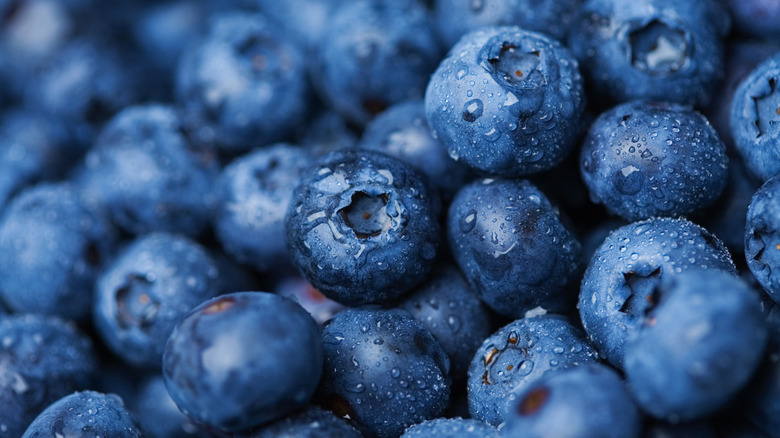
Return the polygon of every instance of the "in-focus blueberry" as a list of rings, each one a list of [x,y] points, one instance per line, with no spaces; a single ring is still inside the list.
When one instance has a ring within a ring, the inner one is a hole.
[[[408,426],[440,416],[448,404],[450,393],[450,362],[445,351],[426,328],[406,311],[398,309],[386,310],[366,308],[345,310],[325,324],[322,335],[325,353],[325,364],[318,395],[321,404],[341,417],[347,418],[368,437],[398,437]]]
[[[646,310],[653,305],[652,292],[663,278],[693,268],[724,271],[736,276],[736,268],[726,248],[720,240],[703,228],[684,219],[655,218],[622,226],[610,234],[595,253],[583,277],[578,306],[581,319],[589,338],[605,359],[618,368],[622,368],[625,343],[641,324]]]
[[[168,391],[180,410],[197,422],[229,432],[238,432],[273,420],[307,405],[319,382],[323,363],[322,340],[316,324],[308,313],[297,304],[288,299],[264,292],[236,292],[211,299],[196,307],[177,324],[167,342],[163,357],[163,374]]]
[[[730,124],[735,146],[751,173],[765,181],[780,172],[780,155],[776,146],[780,138],[780,52],[763,61],[741,82],[734,95],[731,109]]]
[[[603,365],[597,364],[589,364],[555,372],[548,373],[533,382],[520,393],[509,411],[502,433],[504,437],[514,437],[533,438],[542,437],[593,438],[616,438],[639,437],[642,429],[642,415],[633,401],[623,380],[615,371]]]
[[[745,241],[745,257],[750,270],[764,289],[775,301],[780,302],[780,176],[776,176],[765,182],[758,190],[752,198],[747,213],[747,220],[744,237]]]
[[[504,316],[518,318],[538,306],[546,311],[561,312],[573,306],[576,299],[568,294],[564,287],[578,270],[580,245],[573,234],[563,225],[557,213],[543,193],[527,181],[485,178],[471,183],[460,190],[450,206],[447,221],[447,233],[452,254],[474,292],[491,308]]]
[[[560,163],[572,148],[581,129],[581,120],[585,104],[583,85],[577,61],[565,46],[545,35],[513,27],[492,27],[468,33],[453,47],[431,78],[425,94],[426,117],[434,134],[447,148],[450,156],[483,173],[506,176],[521,176],[549,169]]]
[[[0,266],[0,297],[11,310],[22,313],[37,313],[62,316],[66,318],[79,319],[89,315],[91,306],[93,283],[114,247],[115,231],[105,217],[82,203],[73,187],[66,183],[37,185],[25,190],[8,205],[0,219]]]
[[[516,320],[500,329],[485,340],[473,358],[468,374],[468,396],[469,410],[472,417],[497,427],[509,418],[508,412],[519,393],[547,372],[561,370],[587,363],[595,362],[598,356],[594,349],[588,344],[582,331],[570,324],[565,317],[554,315],[544,315]]]
[[[420,423],[408,428],[401,438],[499,438],[500,434],[496,428],[483,422],[474,419],[452,418],[439,418]]]
[[[768,334],[767,325],[762,314],[757,293],[738,278],[725,271],[692,269],[663,279],[653,290],[641,321],[625,346],[624,368],[628,384],[641,408],[652,416],[672,421],[691,420],[713,413],[728,403],[747,383],[761,361]]]
[[[106,437],[129,438],[141,438],[143,434],[134,421],[134,419],[119,396],[112,394],[104,394],[92,391],[85,391],[71,394],[62,398],[49,406],[33,421],[25,432],[22,438],[70,437],[79,438]]]
[[[249,434],[246,438],[329,438],[333,437],[344,438],[362,438],[363,436],[360,432],[345,421],[332,413],[315,406],[311,406],[286,417],[261,427]],[[238,436],[234,438],[244,438]]]
[[[186,51],[179,63],[175,84],[176,101],[181,110],[184,125],[196,143],[215,144],[222,150],[230,154],[244,152],[261,145],[285,140],[303,119],[306,114],[309,88],[306,78],[305,60],[300,49],[283,36],[281,32],[261,15],[237,12],[216,17],[213,21],[207,37],[199,44]]]
[[[264,272],[292,270],[285,241],[285,217],[293,192],[306,168],[311,164],[312,159],[307,150],[288,144],[277,144],[270,147],[258,149],[235,160],[223,170],[217,183],[219,198],[214,227],[217,237],[225,251],[240,262]]]
[[[140,367],[149,367],[159,370],[166,341],[177,322],[194,307],[222,291],[218,290],[218,267],[201,245],[183,236],[164,233],[152,233],[139,238],[134,241],[112,260],[101,275],[96,284],[93,316],[98,333],[109,348],[126,363]]]
[[[440,240],[438,218],[439,208],[438,197],[429,190],[426,178],[404,161],[374,151],[353,149],[335,151],[321,158],[304,173],[291,201],[285,221],[288,250],[295,265],[313,286],[328,297],[349,306],[385,301],[398,297],[420,282],[429,272]]]
[[[608,211],[630,221],[657,216],[673,216],[684,215],[711,204],[719,196],[726,184],[728,163],[725,146],[714,129],[703,115],[690,108],[675,104],[647,102],[629,102],[617,106],[601,114],[591,126],[583,142],[581,153],[581,174],[594,202],[604,204]]]

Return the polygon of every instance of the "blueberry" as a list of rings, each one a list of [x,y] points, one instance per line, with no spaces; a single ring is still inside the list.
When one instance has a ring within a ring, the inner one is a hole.
[[[135,366],[159,369],[165,344],[175,324],[196,305],[218,294],[218,269],[213,260],[199,244],[185,237],[163,233],[154,233],[136,239],[110,263],[97,281],[93,314],[96,326],[102,339],[112,351],[126,362]]]
[[[220,296],[202,303],[180,320],[168,339],[163,356],[163,374],[168,391],[180,410],[197,422],[230,432],[236,432],[271,421],[306,405],[317,387],[322,371],[323,357],[322,342],[318,328],[307,312],[289,299],[262,292],[238,292]]]
[[[645,0],[626,2],[619,0],[586,0],[568,35],[569,46],[581,62],[594,94],[618,102],[640,99],[667,101],[693,105],[707,105],[723,72],[723,41],[729,30],[729,14],[719,0]]]
[[[545,195],[528,181],[486,178],[469,184],[458,192],[450,207],[447,220],[447,232],[453,256],[475,293],[492,309],[505,316],[517,318],[538,307],[547,311],[560,312],[570,308],[574,301],[566,292],[564,287],[577,271],[578,267],[580,246],[573,234],[565,227]]]
[[[622,368],[625,344],[629,336],[636,331],[647,311],[655,305],[654,289],[663,278],[693,268],[727,272],[736,275],[736,269],[728,251],[720,240],[703,228],[685,219],[655,218],[623,226],[610,234],[595,253],[583,277],[578,306],[583,325],[591,341],[605,359],[618,368]]]
[[[191,48],[182,56],[175,80],[176,101],[182,112],[183,123],[195,142],[209,144],[214,143],[222,150],[230,154],[245,152],[256,146],[285,140],[303,119],[307,109],[305,104],[309,90],[308,83],[305,79],[305,61],[301,50],[284,38],[279,30],[260,15],[236,12],[214,18],[206,38],[201,43]]]
[[[384,301],[400,296],[422,280],[430,270],[440,238],[437,218],[439,210],[438,199],[429,191],[426,179],[405,162],[377,152],[365,150],[338,150],[320,158],[304,174],[294,193],[286,217],[287,246],[294,264],[314,287],[330,298],[349,306]]]
[[[134,402],[130,403],[132,412],[137,413],[137,424],[144,430],[145,436],[152,438],[180,438],[207,437],[208,435],[204,432],[179,410],[167,391],[163,378],[159,375],[155,375],[144,380],[139,388]]]
[[[673,216],[684,215],[713,203],[725,187],[728,161],[724,144],[705,117],[690,108],[674,104],[643,102],[630,102],[619,105],[600,115],[590,128],[581,148],[581,174],[594,202],[603,203],[610,212],[630,221],[657,216]]]
[[[92,298],[92,289],[94,281],[113,248],[116,237],[112,227],[104,216],[86,206],[81,202],[72,186],[66,183],[36,185],[24,191],[11,202],[0,217],[0,254],[5,254],[0,259],[0,295],[11,310],[22,313],[38,313],[61,316],[67,318],[83,318],[89,314]]]
[[[752,197],[747,213],[747,224],[744,235],[745,243],[745,256],[750,270],[767,293],[776,301],[780,302],[780,277],[778,273],[780,269],[780,202],[777,198],[780,194],[780,177],[776,176],[765,182]]]
[[[76,180],[86,199],[106,209],[114,221],[132,234],[142,234],[155,231],[166,231],[192,235],[202,232],[208,223],[216,200],[212,185],[217,176],[218,168],[212,151],[194,148],[181,131],[181,122],[173,108],[163,105],[151,105],[128,107],[110,121],[86,157],[84,165]]]
[[[440,416],[448,404],[450,393],[450,362],[445,351],[426,328],[407,312],[399,309],[386,310],[366,308],[345,310],[325,324],[322,335],[325,353],[325,363],[322,380],[317,394],[323,406],[342,417],[349,418],[366,436],[387,437],[398,437],[408,426]]]
[[[434,0],[434,7],[437,29],[446,46],[451,47],[463,34],[483,26],[495,26],[516,25],[527,30],[544,33],[557,40],[564,41],[566,36],[580,6],[583,0],[544,0],[540,1],[520,0]]]
[[[23,438],[67,437],[80,438],[96,438],[101,437],[134,438],[143,436],[121,398],[113,394],[104,394],[92,391],[74,393],[62,398],[49,406],[33,421],[25,432]]]
[[[88,385],[97,368],[97,360],[90,339],[73,324],[57,318],[37,315],[19,315],[15,316],[1,315],[0,320],[0,405],[0,437],[19,438],[25,429],[46,406],[69,393]]]
[[[431,332],[447,353],[451,362],[451,375],[454,381],[458,383],[465,381],[466,373],[473,355],[484,339],[490,335],[492,331],[490,311],[469,288],[465,278],[452,266],[442,266],[432,272],[424,282],[415,289],[416,290],[398,304],[399,308],[407,310]]]
[[[773,0],[729,0],[725,3],[728,5],[736,29],[746,34],[768,40],[776,40],[780,39],[780,3]]]
[[[283,2],[272,0],[243,0],[249,7],[257,9],[272,22],[284,30],[287,36],[295,40],[302,47],[306,47],[310,52],[321,42],[330,21],[333,17],[334,11],[343,5],[350,3],[345,0],[288,0]]]
[[[277,144],[270,147],[258,149],[235,160],[224,169],[218,182],[219,201],[214,226],[218,239],[227,253],[240,262],[265,272],[292,270],[287,254],[284,218],[293,193],[305,169],[309,166],[312,159],[306,150],[289,144]]]
[[[579,437],[588,438],[592,437],[613,438],[641,436],[642,415],[632,399],[621,377],[614,371],[606,366],[595,364],[588,364],[556,372],[548,373],[533,382],[520,393],[509,411],[505,426],[502,430],[503,436],[528,438],[553,436],[574,438]]]
[[[767,327],[760,308],[757,295],[745,284],[729,273],[715,270],[688,270],[677,275],[665,277],[653,291],[653,305],[646,310],[641,322],[627,342],[625,349],[624,368],[629,386],[642,409],[655,417],[673,421],[697,419],[712,413],[725,405],[746,384],[760,362],[767,339]]]
[[[339,312],[345,309],[344,306],[324,296],[307,281],[299,276],[295,275],[283,278],[277,283],[273,292],[279,295],[284,296],[296,302],[309,312],[314,319],[320,326]]]
[[[473,357],[468,374],[468,394],[469,410],[473,418],[497,426],[507,420],[512,403],[523,390],[549,371],[560,370],[596,361],[597,355],[595,351],[587,342],[581,330],[571,325],[567,319],[561,316],[545,315],[516,320],[505,326],[486,339]]]
[[[353,147],[358,143],[358,138],[348,125],[346,120],[336,112],[332,111],[325,111],[311,118],[309,122],[304,128],[299,141],[302,147],[306,148],[315,156],[321,156],[338,149]]]
[[[499,433],[497,429],[492,426],[477,420],[472,419],[452,418],[438,418],[440,419],[430,420],[414,425],[408,429],[404,433],[400,438],[499,438]]]
[[[780,172],[780,160],[773,145],[780,139],[780,64],[780,52],[763,61],[741,82],[734,95],[731,108],[730,123],[735,146],[744,160],[747,167],[753,174],[765,181]]]
[[[585,103],[582,80],[576,60],[568,49],[548,36],[514,27],[490,27],[464,35],[441,63],[429,82],[425,97],[426,116],[435,136],[447,147],[450,156],[483,173],[506,176],[521,176],[549,169],[560,163],[573,147],[580,130]]]
[[[363,438],[362,434],[344,420],[327,411],[315,406],[312,406],[263,427],[247,435],[247,438],[329,438],[333,437],[346,438]]]
[[[430,179],[431,183],[439,189],[444,198],[451,199],[455,192],[471,178],[471,172],[464,164],[453,161],[448,155],[446,149],[432,134],[425,117],[424,103],[421,99],[398,103],[377,116],[367,125],[360,143],[361,147],[380,151],[406,161],[415,166]]]
[[[352,2],[344,2],[342,7],[336,9],[324,29],[314,49],[316,56],[316,66],[312,73],[312,79],[324,101],[332,108],[354,123],[362,125],[394,103],[422,97],[430,74],[440,60],[440,51],[426,10],[415,0],[360,0]]]

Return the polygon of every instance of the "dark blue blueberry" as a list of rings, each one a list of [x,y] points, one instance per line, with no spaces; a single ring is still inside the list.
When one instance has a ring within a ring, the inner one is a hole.
[[[770,333],[768,345],[762,363],[753,377],[742,397],[738,399],[740,403],[737,409],[758,428],[764,431],[769,436],[776,437],[780,428],[780,333],[777,326],[771,326],[777,323],[777,313],[775,309],[775,315],[766,318],[770,324]]]
[[[727,4],[731,13],[733,19],[734,27],[741,32],[760,38],[772,40],[780,40],[780,3],[775,0],[727,0]]]
[[[580,6],[583,0],[434,0],[434,7],[437,29],[442,40],[447,47],[454,45],[462,36],[468,32],[484,26],[495,26],[516,25],[526,30],[544,33],[557,40],[564,41],[566,36]]]
[[[643,99],[674,102],[693,105],[707,105],[723,72],[724,52],[724,38],[729,33],[729,14],[719,0],[642,0],[627,2],[620,0],[586,0],[568,35],[569,46],[580,61],[594,93],[616,102]]]
[[[296,302],[309,312],[316,322],[321,325],[346,307],[326,297],[316,289],[307,281],[301,277],[297,276],[283,278],[277,283],[273,292],[279,295],[284,296]]]
[[[315,406],[311,406],[303,410],[281,419],[250,433],[246,438],[330,438],[334,437],[343,438],[363,438],[362,434],[344,420],[327,411]]]
[[[278,144],[267,148],[258,149],[237,159],[224,169],[218,183],[219,200],[214,225],[217,237],[225,251],[238,261],[262,271],[277,271],[291,270],[291,264],[288,258],[285,240],[285,217],[293,192],[306,168],[311,164],[312,159],[307,150],[288,144]]]
[[[580,245],[574,236],[562,223],[556,211],[541,191],[526,180],[482,179],[469,184],[458,192],[450,207],[447,220],[447,231],[452,254],[474,292],[492,309],[505,316],[517,318],[538,307],[546,311],[561,312],[572,306],[576,298],[567,294],[564,287],[578,270]]]
[[[322,341],[316,323],[306,311],[291,300],[264,292],[238,292],[221,296],[205,302],[195,308],[176,325],[166,345],[163,357],[163,374],[168,391],[180,410],[197,422],[229,432],[236,432],[271,421],[306,405],[314,392],[319,382],[323,364]]]
[[[440,51],[426,10],[414,0],[361,0],[346,3],[335,11],[322,32],[314,51],[317,55],[315,67],[312,72],[312,78],[322,97],[330,107],[354,123],[364,124],[374,116],[395,103],[422,97],[430,74],[440,60]]]
[[[548,36],[514,27],[491,27],[467,34],[453,47],[432,76],[425,95],[426,116],[434,135],[446,146],[451,157],[460,160],[481,173],[508,176],[521,176],[549,169],[560,163],[572,148],[581,130],[581,121],[585,103],[582,78],[576,60],[568,49]]]
[[[79,154],[74,149],[64,126],[55,119],[30,110],[14,109],[0,116],[0,212],[12,197],[25,187],[41,180],[50,180],[60,177],[71,163],[73,156]]]
[[[468,374],[468,397],[470,414],[474,418],[496,426],[507,420],[514,401],[523,390],[549,371],[562,370],[579,365],[595,362],[598,356],[594,349],[586,342],[584,333],[570,324],[566,318],[553,315],[544,315],[517,320],[503,327],[485,340],[473,358]]]
[[[430,331],[448,354],[451,364],[451,375],[456,383],[465,380],[467,370],[475,351],[492,332],[491,315],[489,310],[470,289],[462,274],[455,267],[445,266],[433,271],[423,283],[411,294],[398,304],[398,307],[408,311]]]
[[[105,123],[120,110],[136,101],[138,94],[138,86],[135,82],[129,68],[125,66],[117,51],[99,42],[97,38],[83,38],[75,40],[57,51],[56,55],[50,59],[40,73],[33,79],[27,81],[26,100],[27,105],[43,113],[59,119],[68,126],[71,133],[84,150],[90,146]]]
[[[647,309],[653,306],[653,290],[663,278],[693,268],[725,271],[736,275],[736,268],[727,250],[720,240],[703,228],[684,219],[656,218],[624,226],[611,233],[595,253],[583,277],[578,306],[583,325],[591,341],[605,359],[617,367],[622,368],[625,343],[641,324]]]
[[[466,166],[451,159],[448,155],[445,146],[433,137],[425,117],[425,108],[422,100],[413,100],[394,105],[376,117],[367,125],[360,143],[361,147],[380,151],[409,162],[429,178],[432,184],[440,190],[444,198],[451,199],[455,192],[471,178],[471,173]]]
[[[300,49],[284,38],[279,30],[259,15],[238,12],[218,17],[213,21],[207,37],[184,54],[179,64],[175,82],[177,103],[182,110],[184,125],[197,143],[214,144],[230,154],[244,152],[258,146],[285,140],[304,118],[307,108],[308,86],[305,61]]]
[[[604,204],[608,211],[631,221],[657,216],[673,216],[684,215],[710,204],[719,196],[726,184],[728,161],[724,144],[704,116],[690,108],[675,104],[644,102],[630,102],[619,105],[600,115],[591,126],[581,149],[581,174],[594,202]]]
[[[321,42],[329,23],[333,18],[334,11],[343,5],[351,3],[346,0],[288,0],[284,1],[268,0],[240,0],[249,7],[257,9],[272,22],[284,30],[288,37],[292,38],[301,46],[311,50],[315,48]]]
[[[194,149],[181,131],[181,122],[174,110],[168,106],[154,105],[127,107],[107,125],[86,157],[84,166],[77,177],[77,181],[86,199],[106,209],[114,221],[132,234],[142,234],[154,231],[166,231],[192,235],[200,233],[209,222],[216,199],[212,186],[218,174],[218,166],[211,151]]]
[[[505,425],[502,430],[502,436],[530,438],[542,437],[593,438],[612,438],[639,437],[642,424],[642,415],[632,399],[621,377],[613,370],[603,365],[590,364],[556,372],[548,373],[533,382],[517,395],[517,399],[509,410]]]
[[[431,193],[424,177],[403,161],[374,151],[350,149],[335,151],[319,159],[303,176],[290,204],[286,219],[288,249],[295,265],[313,286],[328,297],[349,306],[384,301],[398,297],[420,282],[430,271],[440,237],[437,219],[439,211],[438,198]]]
[[[780,302],[780,177],[776,176],[768,180],[760,187],[751,200],[747,213],[747,222],[744,236],[745,242],[745,256],[750,270],[764,289],[775,301]]]
[[[0,297],[11,310],[22,313],[39,313],[78,319],[85,317],[90,313],[93,283],[113,248],[116,236],[106,218],[88,208],[81,202],[73,188],[64,182],[55,185],[43,184],[26,189],[8,205],[0,219],[0,275]]]
[[[25,429],[46,406],[69,393],[88,385],[96,369],[96,359],[90,339],[71,323],[57,318],[33,315],[5,316],[0,316],[0,392],[0,437],[15,438],[21,436]]]
[[[775,147],[780,138],[780,52],[762,62],[742,81],[734,94],[731,110],[730,124],[735,146],[744,160],[747,168],[755,175],[765,181],[780,172],[780,158]]]
[[[671,423],[647,418],[641,437],[646,438],[712,438],[730,436],[727,434],[716,434],[715,429],[708,419],[700,420],[689,422],[679,422]],[[749,438],[743,436],[740,438]]]
[[[445,351],[426,328],[407,312],[399,309],[367,309],[347,309],[338,314],[325,325],[322,334],[325,352],[325,364],[318,395],[321,404],[341,417],[347,418],[368,437],[398,437],[408,426],[440,416],[448,404],[450,393],[450,362]]]
[[[401,438],[499,438],[499,432],[495,427],[473,419],[451,418],[439,418],[414,425],[405,431]]]
[[[218,290],[218,269],[213,260],[199,244],[181,236],[163,233],[154,233],[138,238],[126,248],[110,263],[97,281],[93,315],[97,329],[102,339],[113,352],[128,364],[159,369],[165,344],[176,323],[194,307],[223,291]]]
[[[311,151],[314,156],[321,156],[338,149],[353,147],[357,144],[358,139],[354,132],[350,130],[345,119],[337,113],[333,111],[326,111],[314,117],[304,126],[304,130],[301,134],[299,142],[301,146]]]
[[[628,223],[620,219],[612,219],[600,223],[596,228],[589,230],[582,240],[582,250],[581,254],[582,266],[587,266],[590,262],[593,256],[604,241],[613,231],[628,224]]]
[[[738,278],[727,272],[695,269],[664,278],[653,290],[650,301],[639,324],[625,346],[624,369],[628,383],[638,403],[644,411],[655,417],[675,421],[696,419],[715,412],[732,399],[747,383],[761,361],[768,333],[757,294]]]
[[[135,423],[134,419],[119,396],[112,394],[104,394],[92,391],[76,392],[62,398],[49,406],[33,421],[25,432],[22,438],[47,438],[51,437],[88,438],[112,437],[121,438],[139,438],[144,435]]]
[[[205,438],[209,436],[180,411],[168,393],[162,376],[155,375],[146,379],[142,382],[134,401],[131,405],[131,409],[136,415],[138,425],[144,430],[144,436],[151,438],[191,438],[200,437]]]

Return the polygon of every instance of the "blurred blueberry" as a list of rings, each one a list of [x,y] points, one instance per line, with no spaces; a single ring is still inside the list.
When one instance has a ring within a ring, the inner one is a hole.
[[[138,424],[144,431],[145,436],[149,438],[187,438],[200,437],[205,438],[209,436],[180,411],[168,393],[162,376],[155,375],[144,380],[141,384],[135,402],[131,404],[132,411],[136,414]]]
[[[333,437],[344,438],[362,438],[363,436],[358,430],[351,426],[344,420],[327,411],[315,406],[311,406],[288,416],[276,421],[247,434],[246,438],[329,438]]]
[[[53,437],[69,437],[80,438],[103,437],[139,438],[144,435],[135,423],[134,419],[126,408],[122,399],[114,394],[104,394],[92,391],[74,393],[64,397],[47,407],[29,426],[22,438]]]
[[[477,420],[472,419],[452,418],[437,418],[439,419],[430,420],[414,425],[407,429],[401,438],[499,438],[499,433],[497,429],[492,426]]]
[[[273,292],[277,294],[288,298],[296,302],[309,312],[316,322],[321,326],[336,314],[345,309],[346,307],[326,297],[316,289],[310,283],[300,276],[291,276],[280,279]]]
[[[741,32],[757,37],[765,39],[780,40],[780,3],[775,0],[727,0],[727,4],[733,18],[735,28]]]

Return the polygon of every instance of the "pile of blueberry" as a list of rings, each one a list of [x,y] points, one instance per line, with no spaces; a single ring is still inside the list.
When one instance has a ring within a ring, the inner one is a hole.
[[[780,437],[780,229],[780,0],[0,0],[0,437],[258,438],[263,437]]]

